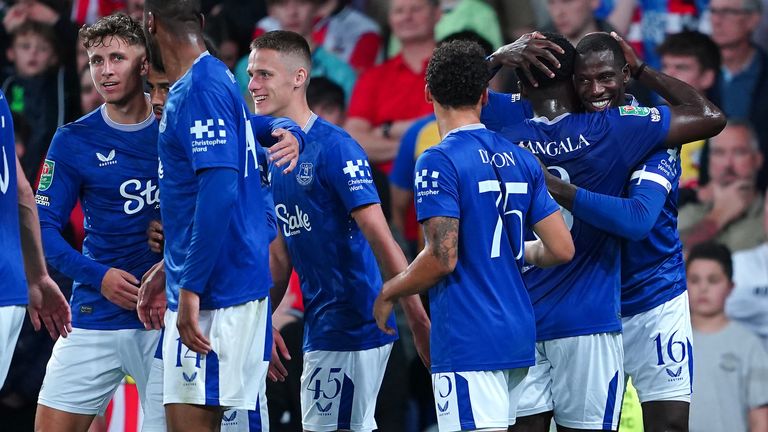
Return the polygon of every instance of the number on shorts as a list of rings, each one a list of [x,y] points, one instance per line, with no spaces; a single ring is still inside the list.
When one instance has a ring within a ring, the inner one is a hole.
[[[183,344],[180,337],[177,340],[177,358],[176,367],[182,367],[182,358],[195,358],[195,367],[200,369],[201,365],[201,361],[202,357],[200,354],[193,352]],[[183,356],[182,355],[182,349],[187,349]]]
[[[339,377],[341,374],[341,368],[330,368],[327,377],[326,384],[329,385],[324,386],[319,376],[323,368],[318,366],[313,372],[308,380],[306,389],[313,392],[313,399],[316,400],[321,396],[326,399],[333,399],[337,397],[341,391],[342,383],[341,379]],[[329,387],[332,383],[332,392],[328,393]]]
[[[675,363],[680,363],[684,361],[686,357],[686,351],[687,351],[685,343],[681,341],[675,341],[674,338],[677,332],[676,330],[669,338],[666,344],[666,352],[668,359]],[[657,352],[657,365],[662,366],[666,364],[665,361],[664,351],[662,345],[661,333],[659,333],[654,339]],[[675,346],[679,345],[679,359],[676,353]]]

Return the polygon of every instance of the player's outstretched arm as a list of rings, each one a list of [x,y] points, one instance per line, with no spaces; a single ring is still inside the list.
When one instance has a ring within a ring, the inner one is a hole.
[[[282,173],[289,173],[294,169],[297,163],[300,152],[303,148],[306,141],[306,137],[300,126],[299,126],[291,120],[286,118],[275,118],[268,116],[255,115],[251,117],[252,128],[256,138],[267,150],[270,156],[270,161],[273,161],[278,168],[287,164],[287,166]]]
[[[560,211],[553,213],[536,223],[533,227],[534,232],[538,235],[539,240],[525,242],[525,261],[529,264],[544,268],[562,264],[569,262],[574,257],[575,249],[572,237],[565,223]]]
[[[41,330],[41,320],[53,340],[60,336],[67,337],[68,333],[72,331],[71,322],[71,313],[69,304],[57,285],[50,277],[47,270],[43,251],[37,207],[32,189],[25,176],[17,158],[16,167],[20,236],[24,261],[24,267],[27,280],[29,297],[28,312],[33,325],[36,331]]]
[[[645,238],[653,227],[663,208],[668,192],[664,187],[652,182],[646,182],[630,188],[629,196],[624,198],[592,192],[563,181],[559,178],[545,171],[548,190],[555,200],[562,206],[582,221],[616,236],[635,241]]]
[[[387,281],[407,269],[407,261],[402,251],[390,232],[381,208],[380,204],[371,204],[354,209],[351,214],[371,247],[384,272],[384,276]],[[408,325],[412,332],[417,351],[424,364],[429,367],[430,361],[429,341],[430,321],[417,293],[409,296],[400,297],[399,301],[407,318]]]
[[[715,105],[691,86],[679,80],[652,69],[640,60],[630,45],[615,33],[610,33],[621,45],[633,77],[665,99],[669,104],[671,115],[669,130],[666,141],[667,147],[672,148],[691,142],[709,138],[718,134],[726,126],[726,118],[724,113]]]
[[[393,303],[402,297],[417,294],[427,290],[436,284],[443,278],[454,271],[458,258],[459,219],[450,217],[432,217],[423,222],[426,244],[424,248],[406,270],[385,283],[374,305],[374,316],[380,329],[389,333],[395,333],[386,324],[392,310]]]

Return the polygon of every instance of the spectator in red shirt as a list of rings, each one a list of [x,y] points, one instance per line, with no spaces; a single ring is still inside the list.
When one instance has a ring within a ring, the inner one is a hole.
[[[439,0],[391,0],[389,12],[389,21],[392,32],[402,45],[402,50],[397,56],[365,72],[358,80],[351,99],[345,128],[364,148],[370,160],[384,173],[388,173],[399,146],[400,138],[416,119],[432,112],[432,106],[426,102],[424,93],[426,65],[435,47],[434,28],[440,17]]]

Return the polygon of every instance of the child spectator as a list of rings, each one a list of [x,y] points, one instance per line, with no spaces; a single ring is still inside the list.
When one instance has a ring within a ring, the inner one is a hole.
[[[78,118],[80,111],[76,81],[72,87],[63,67],[59,66],[61,58],[57,49],[57,37],[53,27],[34,21],[26,21],[14,29],[11,45],[7,52],[8,59],[15,65],[12,74],[3,80],[2,87],[12,111],[23,114],[30,124],[32,135],[27,143],[26,153],[21,161],[26,177],[33,182],[43,157],[46,153],[51,139],[57,127]]]
[[[690,431],[768,431],[768,356],[757,337],[739,324],[731,321],[725,315],[724,304],[733,287],[732,277],[733,271],[730,250],[725,246],[713,243],[702,243],[691,250],[687,263],[687,276],[695,350],[694,387],[690,409]],[[665,341],[656,341],[656,350],[664,350],[670,362],[683,357],[680,350],[691,350],[690,343],[685,346],[676,342],[666,347]],[[679,367],[691,367],[687,365],[670,364],[666,370],[673,380]]]

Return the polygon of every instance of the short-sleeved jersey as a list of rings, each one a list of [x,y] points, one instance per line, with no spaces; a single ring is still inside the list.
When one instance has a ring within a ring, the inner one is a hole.
[[[558,207],[547,191],[542,170],[532,155],[478,124],[452,130],[440,144],[427,150],[417,161],[414,187],[417,215],[420,222],[436,217],[459,218],[458,259],[455,269],[429,291],[432,324],[431,345],[432,373],[443,372],[496,370],[531,366],[534,362],[535,324],[532,306],[521,275],[524,259],[524,232],[542,219],[557,211]]]
[[[234,77],[224,64],[206,52],[198,58],[190,69],[171,88],[160,125],[159,152],[162,170],[159,176],[163,199],[162,212],[165,235],[165,258],[168,305],[171,310],[176,310],[179,290],[181,286],[187,252],[190,246],[199,188],[197,174],[204,169],[231,169],[238,172],[237,197],[229,224],[221,227],[220,235],[224,236],[222,247],[218,252],[212,272],[200,297],[200,308],[206,310],[222,308],[241,304],[267,296],[271,282],[268,260],[268,245],[270,230],[266,222],[265,205],[258,163],[257,146],[244,102],[238,92]]]
[[[621,315],[626,317],[650,310],[678,296],[686,290],[685,268],[682,251],[682,246],[677,228],[677,203],[679,182],[681,171],[679,152],[676,148],[656,152],[633,171],[629,184],[629,189],[648,184],[660,188],[667,194],[665,203],[659,216],[647,237],[638,241],[624,240],[622,246],[622,282]]]
[[[28,302],[21,249],[18,212],[18,200],[16,176],[16,159],[14,133],[11,113],[5,96],[0,90],[0,150],[2,154],[2,161],[0,161],[0,215],[2,222],[0,226],[0,279],[2,287],[0,291],[0,306],[23,305]]]
[[[305,129],[308,142],[300,156],[297,167],[293,173],[282,174],[282,169],[274,166],[270,168],[271,184],[279,230],[284,237],[295,269],[299,276],[304,305],[304,351],[354,351],[370,349],[392,342],[397,337],[385,334],[379,330],[373,317],[372,306],[383,284],[375,257],[366,239],[350,213],[360,207],[380,202],[371,174],[370,165],[363,149],[346,132],[313,114]],[[394,316],[390,316],[389,323],[394,328]]]
[[[59,128],[54,137],[44,163],[36,197],[46,258],[54,267],[74,280],[71,302],[73,327],[108,330],[135,328],[143,328],[135,311],[128,311],[108,301],[101,293],[101,281],[109,267],[126,271],[140,279],[148,269],[162,258],[149,250],[146,231],[151,220],[159,219],[159,202],[157,146],[157,123],[151,113],[142,123],[128,125],[115,123],[108,116],[105,104],[97,109],[74,122]],[[83,208],[85,237],[81,254],[64,242],[61,235],[79,198]]]
[[[624,106],[599,113],[587,114],[565,114],[551,121],[544,118],[533,119],[502,130],[502,134],[513,143],[523,146],[533,153],[556,175],[562,179],[594,192],[616,196],[622,195],[632,169],[654,151],[662,148],[669,126],[669,110],[665,107],[653,108]],[[570,213],[563,213],[575,243],[575,256],[570,263],[548,269],[526,268],[525,279],[536,313],[538,341],[621,330],[620,309],[621,270],[620,265],[620,240],[573,217]]]

